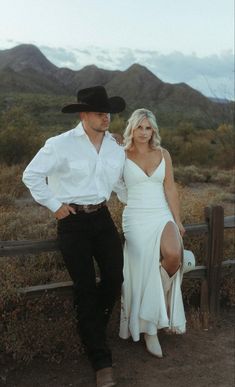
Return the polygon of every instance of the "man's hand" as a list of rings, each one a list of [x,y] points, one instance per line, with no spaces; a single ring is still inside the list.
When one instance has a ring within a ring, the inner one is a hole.
[[[113,138],[115,139],[118,145],[123,145],[123,138],[122,134],[116,133],[111,133]]]
[[[57,219],[62,219],[70,215],[70,213],[74,214],[75,216],[76,212],[75,209],[72,207],[66,204],[62,204],[62,205],[54,214]]]

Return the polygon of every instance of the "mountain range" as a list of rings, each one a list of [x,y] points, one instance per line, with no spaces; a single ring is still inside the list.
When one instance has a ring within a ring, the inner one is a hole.
[[[60,68],[51,63],[35,45],[22,44],[13,48],[0,51],[0,94],[6,96],[13,93],[36,94],[41,94],[59,96],[65,96],[68,103],[76,101],[76,93],[78,89],[100,84],[105,87],[109,95],[121,95],[127,102],[126,115],[137,108],[145,107],[153,111],[163,124],[169,125],[184,120],[192,121],[201,127],[214,127],[224,122],[231,122],[231,103],[221,103],[211,100],[196,90],[184,83],[172,84],[164,82],[145,67],[137,63],[132,65],[126,71],[101,69],[94,65],[87,66],[77,71],[66,68]]]

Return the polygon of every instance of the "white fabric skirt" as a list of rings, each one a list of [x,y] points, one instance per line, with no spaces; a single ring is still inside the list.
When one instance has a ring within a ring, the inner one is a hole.
[[[156,334],[159,328],[168,328],[177,333],[184,333],[186,322],[181,290],[182,272],[179,270],[175,276],[170,292],[169,298],[169,305],[166,305],[160,272],[160,246],[161,236],[165,226],[169,222],[175,223],[173,218],[169,209],[158,209],[146,208],[138,209],[125,207],[123,215],[123,229],[125,237],[124,256],[124,282],[122,288],[120,331],[119,334],[121,338],[126,339],[132,335],[133,341],[138,341],[142,332],[152,335]]]

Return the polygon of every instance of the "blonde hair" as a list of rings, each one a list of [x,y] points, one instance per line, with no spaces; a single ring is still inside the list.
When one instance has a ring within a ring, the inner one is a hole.
[[[130,149],[132,145],[133,133],[134,129],[136,129],[145,117],[148,120],[153,130],[153,133],[151,138],[149,142],[149,144],[152,149],[156,149],[160,146],[161,138],[159,134],[159,131],[155,116],[154,115],[151,111],[144,108],[140,108],[140,109],[135,110],[132,114],[127,123],[127,126],[124,132],[124,149]]]

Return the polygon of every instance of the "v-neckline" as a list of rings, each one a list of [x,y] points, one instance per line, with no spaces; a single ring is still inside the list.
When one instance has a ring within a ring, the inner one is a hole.
[[[162,158],[159,164],[158,165],[151,174],[152,175],[148,175],[137,163],[132,160],[128,158],[126,159],[130,161],[134,164],[134,165],[140,169],[147,178],[151,178],[153,176],[160,166],[164,158],[163,154],[162,157]]]

